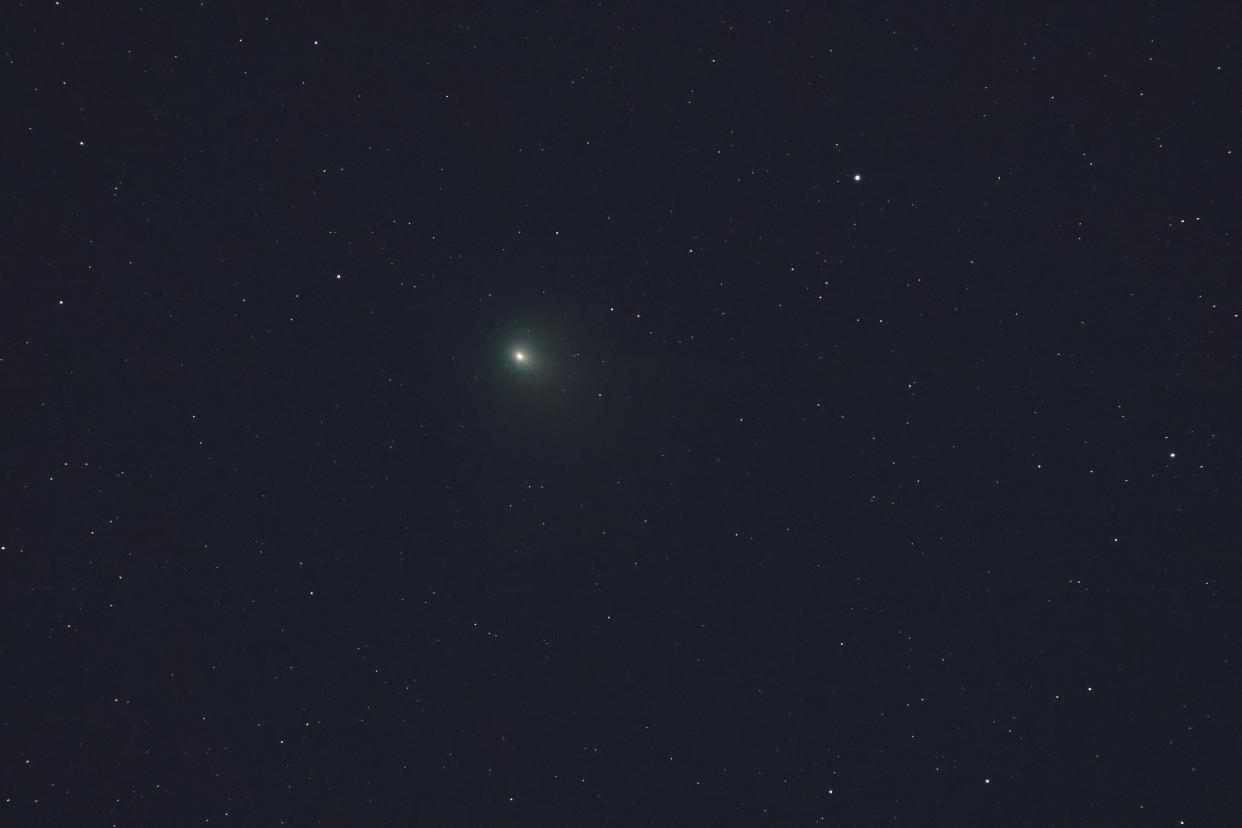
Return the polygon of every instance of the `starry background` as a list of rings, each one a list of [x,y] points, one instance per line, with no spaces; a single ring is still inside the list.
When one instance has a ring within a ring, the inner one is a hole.
[[[1236,4],[823,4],[26,2],[0,4],[0,325],[0,464],[0,820],[9,825],[1231,825],[1242,815],[1238,392],[1242,294],[1238,289],[1240,13]]]

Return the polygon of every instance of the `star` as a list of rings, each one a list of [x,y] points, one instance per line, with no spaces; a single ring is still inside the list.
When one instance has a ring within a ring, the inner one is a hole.
[[[520,350],[516,350],[513,354],[514,360],[519,363],[525,363],[528,359],[527,355],[524,351]]]

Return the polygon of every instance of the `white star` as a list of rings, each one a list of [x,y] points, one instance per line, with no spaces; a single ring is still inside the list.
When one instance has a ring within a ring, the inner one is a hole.
[[[527,354],[523,351],[519,350],[514,352],[513,356],[515,360],[520,363],[525,363],[527,359]]]

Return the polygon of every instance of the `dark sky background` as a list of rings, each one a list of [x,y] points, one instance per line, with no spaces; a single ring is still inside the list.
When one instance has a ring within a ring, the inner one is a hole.
[[[12,2],[0,3],[0,412],[0,823],[15,826],[713,826],[717,825],[1224,826],[1242,821],[1242,611],[1239,606],[1241,289],[1238,251],[1242,13],[1235,3],[680,3]]]

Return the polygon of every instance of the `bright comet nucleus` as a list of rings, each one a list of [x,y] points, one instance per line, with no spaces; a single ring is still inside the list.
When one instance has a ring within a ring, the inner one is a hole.
[[[520,350],[518,350],[513,353],[513,358],[519,363],[525,363],[527,359],[527,356],[525,352]]]

